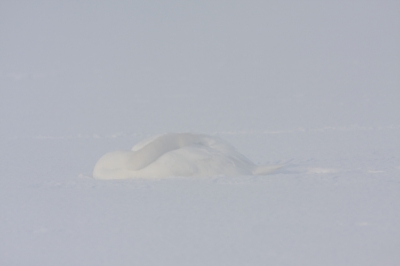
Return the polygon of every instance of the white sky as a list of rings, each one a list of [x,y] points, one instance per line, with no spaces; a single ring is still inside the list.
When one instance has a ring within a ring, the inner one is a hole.
[[[155,131],[208,131],[233,128],[276,128],[302,126],[347,124],[378,125],[398,124],[400,120],[400,16],[400,2],[393,1],[118,1],[5,1],[0,2],[0,87],[1,119],[7,130],[1,134],[16,135],[113,132],[135,130],[139,127]]]

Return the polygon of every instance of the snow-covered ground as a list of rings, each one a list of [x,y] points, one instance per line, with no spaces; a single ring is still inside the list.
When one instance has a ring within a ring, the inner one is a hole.
[[[396,1],[336,1],[316,3],[302,1],[267,3],[255,1],[236,3],[205,1],[193,3],[133,1],[65,3],[2,1],[0,5],[0,265],[6,265],[332,265],[400,265],[400,49],[400,4]],[[95,162],[108,151],[129,148],[145,138],[165,132],[196,132],[221,137],[256,164],[286,164],[285,168],[266,176],[175,177],[156,180],[95,180],[91,176]]]

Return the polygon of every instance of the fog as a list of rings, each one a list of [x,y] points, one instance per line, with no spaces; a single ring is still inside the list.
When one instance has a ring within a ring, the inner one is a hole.
[[[256,128],[260,129],[326,126],[349,124],[384,126],[398,123],[400,116],[400,74],[400,4],[396,1],[333,1],[321,3],[314,1],[252,1],[248,2],[208,1],[183,2],[179,1],[120,1],[116,3],[92,1],[73,1],[66,3],[46,1],[2,1],[0,15],[1,118],[5,136],[89,134],[108,134],[124,131],[149,130],[153,132],[198,131],[202,132]]]
[[[0,5],[0,198],[0,265],[7,265],[212,265],[333,265],[399,265],[400,221],[400,1],[102,1],[22,1],[1,0]],[[225,171],[232,165],[233,148],[219,155],[207,145],[193,147],[191,140],[180,152],[180,137],[176,138],[177,146],[165,141],[146,153],[154,171],[141,178],[126,174],[127,180],[100,180],[93,178],[93,168],[101,156],[115,150],[129,149],[144,139],[168,132],[205,134],[226,141],[252,162],[250,169],[239,169],[234,176]],[[187,154],[204,156],[205,150],[224,161],[223,167],[217,167],[212,176],[198,177],[178,176],[150,180],[154,173],[164,176],[172,164],[182,176],[184,161],[197,170],[199,165],[209,168],[208,160],[192,161]],[[284,165],[271,175],[251,176],[262,165]],[[170,156],[160,163],[160,158],[171,151],[182,157]]]

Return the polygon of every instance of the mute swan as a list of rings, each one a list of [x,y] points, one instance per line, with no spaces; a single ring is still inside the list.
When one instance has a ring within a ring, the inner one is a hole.
[[[202,134],[182,133],[168,133],[143,141],[134,146],[130,152],[124,150],[111,152],[106,154],[99,159],[94,168],[93,177],[100,179],[117,179],[140,178],[160,178],[174,176],[204,176],[227,175],[261,175],[268,174],[282,167],[283,166],[257,166],[241,154],[234,148],[225,142],[218,138]]]

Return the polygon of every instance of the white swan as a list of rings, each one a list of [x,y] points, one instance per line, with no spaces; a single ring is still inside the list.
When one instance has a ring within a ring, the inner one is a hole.
[[[204,176],[227,175],[261,175],[268,174],[282,167],[283,166],[257,166],[241,154],[234,148],[220,139],[215,137],[200,134],[184,133],[170,133],[157,136],[141,142],[134,146],[131,151],[115,151],[106,154],[99,159],[94,168],[93,177],[100,179],[117,179],[140,178],[159,178],[173,176]]]

